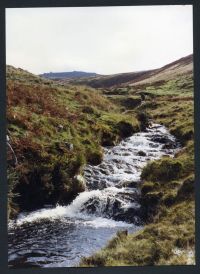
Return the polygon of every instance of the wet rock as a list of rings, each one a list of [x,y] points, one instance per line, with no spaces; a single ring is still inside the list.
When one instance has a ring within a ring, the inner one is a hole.
[[[156,143],[155,143],[151,143],[148,145],[152,148],[156,148],[160,145]]]
[[[125,156],[130,156],[132,155],[128,152],[124,153],[121,155],[127,157]]]
[[[85,168],[85,175],[87,172],[88,175],[91,174],[93,174],[93,171],[91,169],[87,168]],[[89,174],[88,174],[88,173],[89,173]]]
[[[97,169],[93,170],[93,175],[94,179],[95,177],[99,178],[100,173],[101,174],[99,170],[100,169]]]
[[[112,173],[114,172],[114,169],[112,165],[108,164],[108,166],[107,166],[109,171]]]
[[[133,174],[133,171],[131,170],[126,170],[126,173],[129,174]]]
[[[145,152],[140,150],[141,151],[138,151],[137,155],[140,156],[146,156],[146,153]]]
[[[122,181],[124,182],[120,182],[117,186],[118,187],[124,187],[137,188],[139,183],[139,181]]]
[[[101,167],[100,172],[105,175],[109,175],[110,174],[107,169],[102,169]]]
[[[172,143],[172,142],[168,136],[166,135],[154,135],[151,139],[151,141],[161,143],[163,144]]]
[[[171,141],[170,141],[168,142],[167,143],[163,145],[162,149],[174,149],[178,146],[175,145],[177,144]]]
[[[93,178],[95,177],[92,178],[92,176],[88,181],[87,185],[91,190],[95,190],[97,189],[102,190],[106,188],[107,186],[107,181],[105,180],[101,180],[97,177]]]
[[[118,164],[122,162],[121,161],[123,160],[119,159],[116,158],[111,161]]]
[[[136,207],[134,208],[128,208],[128,209],[124,211],[122,210],[117,213],[113,218],[115,219],[113,220],[120,221],[124,221],[129,223],[133,223],[137,225],[141,225],[142,223],[142,219],[140,218],[141,214],[141,209],[140,207]]]

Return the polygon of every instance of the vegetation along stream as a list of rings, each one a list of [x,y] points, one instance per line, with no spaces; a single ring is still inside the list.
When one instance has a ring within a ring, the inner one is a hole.
[[[41,267],[74,266],[78,265],[82,257],[91,255],[102,247],[120,230],[124,230],[128,232],[135,232],[143,227],[143,213],[140,201],[140,177],[142,169],[148,161],[158,159],[164,156],[171,157],[178,151],[180,146],[175,137],[170,134],[164,126],[157,124],[153,124],[144,132],[136,133],[130,137],[123,140],[116,146],[104,148],[104,157],[102,162],[98,166],[86,165],[84,172],[84,178],[86,185],[86,190],[78,195],[69,206],[64,206],[58,205],[54,207],[49,206],[39,210],[27,213],[26,212],[20,213],[17,219],[9,223],[9,265],[12,267],[28,267],[35,266]]]

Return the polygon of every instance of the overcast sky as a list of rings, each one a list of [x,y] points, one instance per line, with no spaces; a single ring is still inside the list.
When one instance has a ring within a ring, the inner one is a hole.
[[[193,52],[193,41],[192,6],[180,6],[157,6],[123,7],[95,7],[73,8],[14,8],[6,10],[6,60],[7,64],[22,68],[37,74],[50,71],[55,72],[79,70],[104,74],[109,74],[134,71],[145,70],[159,67]]]

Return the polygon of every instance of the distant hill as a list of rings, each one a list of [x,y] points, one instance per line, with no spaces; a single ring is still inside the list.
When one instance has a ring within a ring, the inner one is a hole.
[[[175,78],[179,75],[184,75],[193,72],[193,56],[192,54],[175,61],[160,68],[156,69],[136,72],[132,72],[115,74],[111,75],[97,76],[93,78],[89,79],[82,79],[78,80],[78,84],[85,84],[95,88],[107,88],[128,86],[143,85],[162,82],[163,81],[171,80]],[[72,80],[71,84],[74,81]]]
[[[52,79],[70,79],[90,77],[94,77],[98,76],[98,74],[90,72],[77,71],[73,71],[71,72],[52,72],[48,73],[40,74],[41,77]]]

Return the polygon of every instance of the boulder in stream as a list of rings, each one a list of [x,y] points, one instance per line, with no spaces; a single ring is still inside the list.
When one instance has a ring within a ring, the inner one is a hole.
[[[146,156],[146,152],[145,152],[141,150],[139,151],[138,151],[137,155],[140,156]]]
[[[172,141],[168,141],[167,143],[163,145],[162,149],[175,149],[177,147],[176,143]]]
[[[168,137],[170,136],[164,135],[153,135],[155,136],[151,137],[151,141],[156,142],[163,144],[170,144],[175,143]]]

